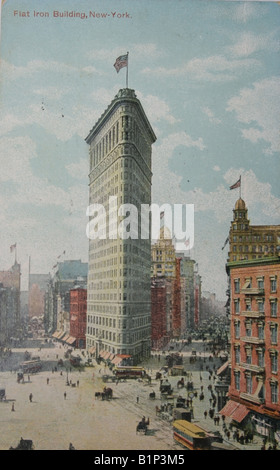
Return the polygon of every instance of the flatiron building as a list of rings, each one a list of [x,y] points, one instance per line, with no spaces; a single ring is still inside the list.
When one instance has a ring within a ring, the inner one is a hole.
[[[121,89],[93,127],[85,139],[89,146],[89,206],[98,204],[104,208],[106,215],[103,221],[104,237],[89,238],[89,259],[87,313],[87,328],[86,337],[87,349],[95,348],[97,357],[101,351],[132,356],[135,364],[149,355],[151,344],[151,305],[150,290],[151,244],[150,229],[146,238],[141,239],[140,218],[142,204],[151,205],[151,185],[152,181],[151,162],[152,144],[157,140],[140,102],[133,89]],[[111,228],[119,226],[127,212],[117,212],[117,218],[111,218],[109,208],[118,211],[124,204],[132,204],[138,215],[139,228],[138,236],[123,237]],[[89,221],[94,217],[91,213]]]

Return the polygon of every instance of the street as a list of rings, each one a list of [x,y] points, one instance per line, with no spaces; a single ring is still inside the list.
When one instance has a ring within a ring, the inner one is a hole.
[[[32,440],[36,450],[68,450],[70,442],[78,450],[183,450],[180,446],[173,441],[172,418],[167,412],[159,414],[155,411],[167,403],[162,400],[159,388],[160,381],[155,379],[157,373],[166,363],[162,354],[152,356],[144,365],[152,379],[150,384],[147,380],[132,380],[104,383],[102,379],[102,374],[112,374],[103,362],[99,365],[93,360],[94,367],[86,367],[80,371],[68,365],[64,359],[65,348],[58,343],[41,349],[28,349],[34,357],[39,355],[43,363],[42,371],[36,374],[30,374],[30,382],[26,373],[24,383],[17,383],[17,374],[2,366],[0,374],[0,388],[5,388],[7,400],[0,403],[0,419],[1,423],[0,450],[6,450],[17,445],[21,437]],[[200,371],[197,364],[188,364],[187,369],[199,395],[193,399],[193,423],[205,425],[212,430],[219,430],[224,438],[221,421],[215,425],[213,419],[204,416],[205,410],[209,411],[211,395],[209,385],[214,386],[214,373],[212,378],[207,370]],[[187,388],[177,389],[177,383],[180,377],[167,376],[173,388],[174,401],[178,395],[188,398]],[[150,422],[147,435],[136,433],[136,426],[143,417],[149,418]],[[105,386],[113,388],[113,400],[103,400],[95,396],[96,392],[101,392]],[[257,440],[252,444],[240,448],[248,449],[261,448]],[[64,360],[64,366],[53,370],[59,359]],[[184,362],[188,361],[190,352],[183,352]],[[25,351],[14,349],[12,356]],[[199,397],[202,388],[204,395],[203,401]],[[155,399],[150,398],[150,392],[155,392]],[[66,384],[67,378],[71,383],[68,387]],[[202,345],[197,344],[198,352]],[[32,402],[29,398],[32,393]],[[230,442],[234,444],[231,436]]]

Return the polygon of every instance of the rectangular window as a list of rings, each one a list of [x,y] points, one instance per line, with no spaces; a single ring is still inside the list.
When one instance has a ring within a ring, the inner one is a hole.
[[[252,354],[251,349],[246,349],[246,364],[252,364]]]
[[[252,378],[251,374],[248,374],[246,377],[246,390],[248,394],[252,394]]]
[[[246,337],[251,337],[252,335],[252,327],[251,323],[246,323]]]
[[[264,288],[264,280],[265,279],[261,278],[257,280],[258,284],[258,289],[263,290]]]
[[[234,282],[234,290],[236,294],[239,294],[240,292],[240,279],[235,279]]]
[[[240,391],[240,372],[238,371],[239,372],[235,372],[235,389],[239,391]]]
[[[277,315],[277,300],[273,301],[271,301],[270,304],[270,313],[272,317],[276,317]]]
[[[240,313],[240,301],[241,300],[237,299],[234,301],[234,309],[236,314],[239,313]]]
[[[271,343],[276,344],[277,344],[278,334],[278,328],[277,324],[273,325],[272,325],[270,329],[271,333]]]
[[[262,350],[258,352],[258,366],[263,368],[265,364],[264,363],[264,351]]]
[[[258,338],[262,340],[264,340],[264,326],[263,324],[259,324],[258,327]]]
[[[272,403],[277,404],[278,402],[278,384],[276,383],[271,383],[271,399]]]
[[[236,364],[240,364],[240,348],[239,345],[236,349],[235,347],[235,362]]]
[[[271,293],[272,293],[276,292],[277,288],[277,280],[276,278],[272,278],[271,280],[270,278],[270,287]]]
[[[240,338],[240,323],[239,321],[235,323],[235,338],[238,339]]]
[[[276,350],[275,353],[271,355],[271,369],[272,373],[277,373],[278,371],[278,356]]]

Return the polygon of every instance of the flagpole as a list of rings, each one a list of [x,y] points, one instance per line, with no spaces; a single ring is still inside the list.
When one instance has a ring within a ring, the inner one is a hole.
[[[240,196],[240,200],[241,198],[241,174],[240,177],[240,188],[239,186],[240,192],[239,190]]]
[[[129,63],[128,58],[129,52],[127,52],[127,63],[126,78],[126,88],[128,88],[128,61]]]

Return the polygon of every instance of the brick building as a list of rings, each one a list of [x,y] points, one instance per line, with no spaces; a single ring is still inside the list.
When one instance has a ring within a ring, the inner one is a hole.
[[[280,373],[279,363],[280,353],[280,342],[279,338],[280,326],[279,300],[280,294],[280,256],[229,262],[227,268],[230,281],[231,342],[231,381],[228,396],[230,400],[221,412],[235,420],[242,422],[245,418],[249,420],[251,427],[263,436],[267,436],[271,439],[279,441],[280,431],[280,406],[279,395]]]
[[[164,277],[165,278],[152,278],[151,285],[151,344],[153,349],[163,349],[169,342],[172,336],[171,332],[172,302],[172,280]]]
[[[20,264],[15,261],[14,265],[8,271],[0,271],[1,296],[2,298],[0,305],[0,315],[1,319],[0,326],[1,327],[0,334],[2,345],[8,345],[12,339],[20,340],[22,336],[22,327],[20,313],[20,289],[21,271]]]
[[[70,290],[70,337],[76,340],[73,344],[80,349],[85,349],[86,345],[86,326],[87,304],[87,290],[82,288],[77,287],[77,288]]]

